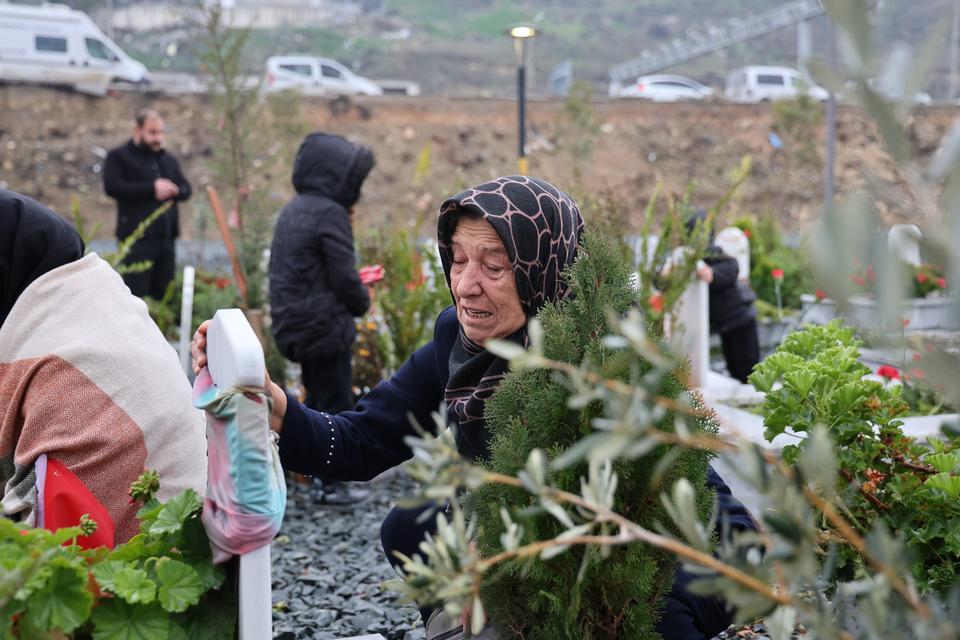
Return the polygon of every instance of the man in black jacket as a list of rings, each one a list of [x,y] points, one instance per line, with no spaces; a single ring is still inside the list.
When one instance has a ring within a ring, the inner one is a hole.
[[[711,333],[719,333],[729,375],[745,384],[750,373],[759,360],[759,345],[754,302],[756,296],[750,286],[739,278],[739,264],[737,259],[724,253],[713,241],[712,229],[709,233],[709,244],[703,257],[703,264],[697,270],[697,276],[709,286],[709,320]],[[686,223],[688,232],[692,232],[697,226],[707,222],[707,213],[701,209],[688,219]]]
[[[357,272],[350,215],[351,209],[359,199],[362,185],[375,163],[371,149],[350,142],[341,137],[318,132],[308,135],[300,145],[294,164],[292,182],[298,194],[280,211],[273,238],[269,268],[272,331],[283,356],[301,365],[307,405],[317,410],[334,413],[353,408],[352,389],[351,348],[355,338],[355,318],[363,315],[370,306],[369,295]],[[360,492],[329,484],[318,497],[322,502],[344,504],[356,501]]]
[[[158,300],[162,298],[174,274],[175,262],[174,241],[179,235],[179,222],[177,202],[187,200],[191,194],[191,187],[183,175],[176,159],[165,150],[165,124],[161,115],[153,109],[143,109],[136,115],[133,138],[125,144],[110,151],[105,161],[103,172],[104,188],[107,195],[117,200],[118,212],[116,235],[120,242],[131,235],[142,221],[168,201],[171,207],[149,226],[124,259],[124,265],[147,261],[151,263],[150,269],[124,274],[124,281],[135,296],[148,295]]]

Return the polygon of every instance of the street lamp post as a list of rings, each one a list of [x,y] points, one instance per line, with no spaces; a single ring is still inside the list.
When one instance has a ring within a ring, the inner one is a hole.
[[[527,49],[526,42],[536,34],[536,30],[528,26],[515,26],[506,32],[513,38],[517,64],[518,119],[518,173],[525,176],[528,172],[528,164],[525,149],[525,90],[526,80],[525,73]]]

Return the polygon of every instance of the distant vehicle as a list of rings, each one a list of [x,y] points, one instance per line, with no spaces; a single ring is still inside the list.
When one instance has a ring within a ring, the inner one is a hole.
[[[687,100],[701,100],[712,96],[712,89],[692,79],[678,75],[651,75],[638,77],[635,83],[621,87],[617,93],[617,97],[646,99],[657,102],[673,102]]]
[[[789,67],[769,66],[747,66],[732,71],[727,78],[724,94],[725,99],[732,102],[745,103],[769,102],[780,99],[793,98],[805,94],[818,101],[826,101],[829,92],[814,83],[797,70]]]
[[[107,38],[85,13],[60,4],[25,5],[0,2],[0,81],[66,86],[79,91],[103,95],[111,83],[120,82],[136,84],[149,84],[150,78],[147,69],[143,64],[130,58],[118,45]]]
[[[868,80],[869,86],[891,101],[898,102],[902,100],[904,92],[904,87],[897,83],[886,80],[880,77],[875,77]],[[917,90],[911,97],[911,104],[916,105],[930,105],[932,101],[930,94],[921,90]]]
[[[343,65],[335,60],[304,55],[271,56],[267,61],[267,73],[265,85],[267,91],[279,91],[287,89],[298,89],[306,95],[316,95],[333,97],[358,95],[377,96],[383,95],[383,89],[372,80],[356,75]]]

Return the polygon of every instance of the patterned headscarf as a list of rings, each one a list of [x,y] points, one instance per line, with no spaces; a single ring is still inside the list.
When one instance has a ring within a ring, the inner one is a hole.
[[[475,216],[489,223],[503,243],[513,271],[522,308],[529,321],[543,305],[564,299],[570,293],[562,273],[575,259],[584,226],[578,207],[571,197],[543,180],[524,176],[509,176],[495,179],[451,197],[441,205],[438,220],[438,244],[442,265],[449,288],[452,259],[452,236],[461,216]],[[491,354],[467,337],[461,328],[451,353],[449,375],[445,396],[450,416],[458,425],[457,440],[460,453],[469,458],[487,458],[489,437],[484,418],[484,406],[507,372],[508,362]],[[526,345],[526,326],[504,339]]]

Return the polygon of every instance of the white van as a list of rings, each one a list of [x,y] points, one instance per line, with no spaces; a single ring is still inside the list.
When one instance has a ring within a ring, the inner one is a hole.
[[[111,82],[142,84],[149,83],[149,75],[145,66],[126,55],[117,45],[107,38],[85,13],[61,4],[28,5],[0,2],[0,81],[57,85],[70,87],[80,91],[103,95]]]
[[[265,86],[267,91],[279,91],[287,89],[299,89],[303,94],[335,97],[356,95],[379,96],[383,94],[383,88],[371,80],[357,75],[335,60],[305,55],[270,56],[267,60]]]
[[[803,93],[818,101],[825,101],[828,97],[828,92],[814,83],[797,70],[789,67],[771,66],[747,66],[732,71],[727,77],[724,95],[725,99],[731,102],[744,103],[768,102],[780,99],[797,97]]]

